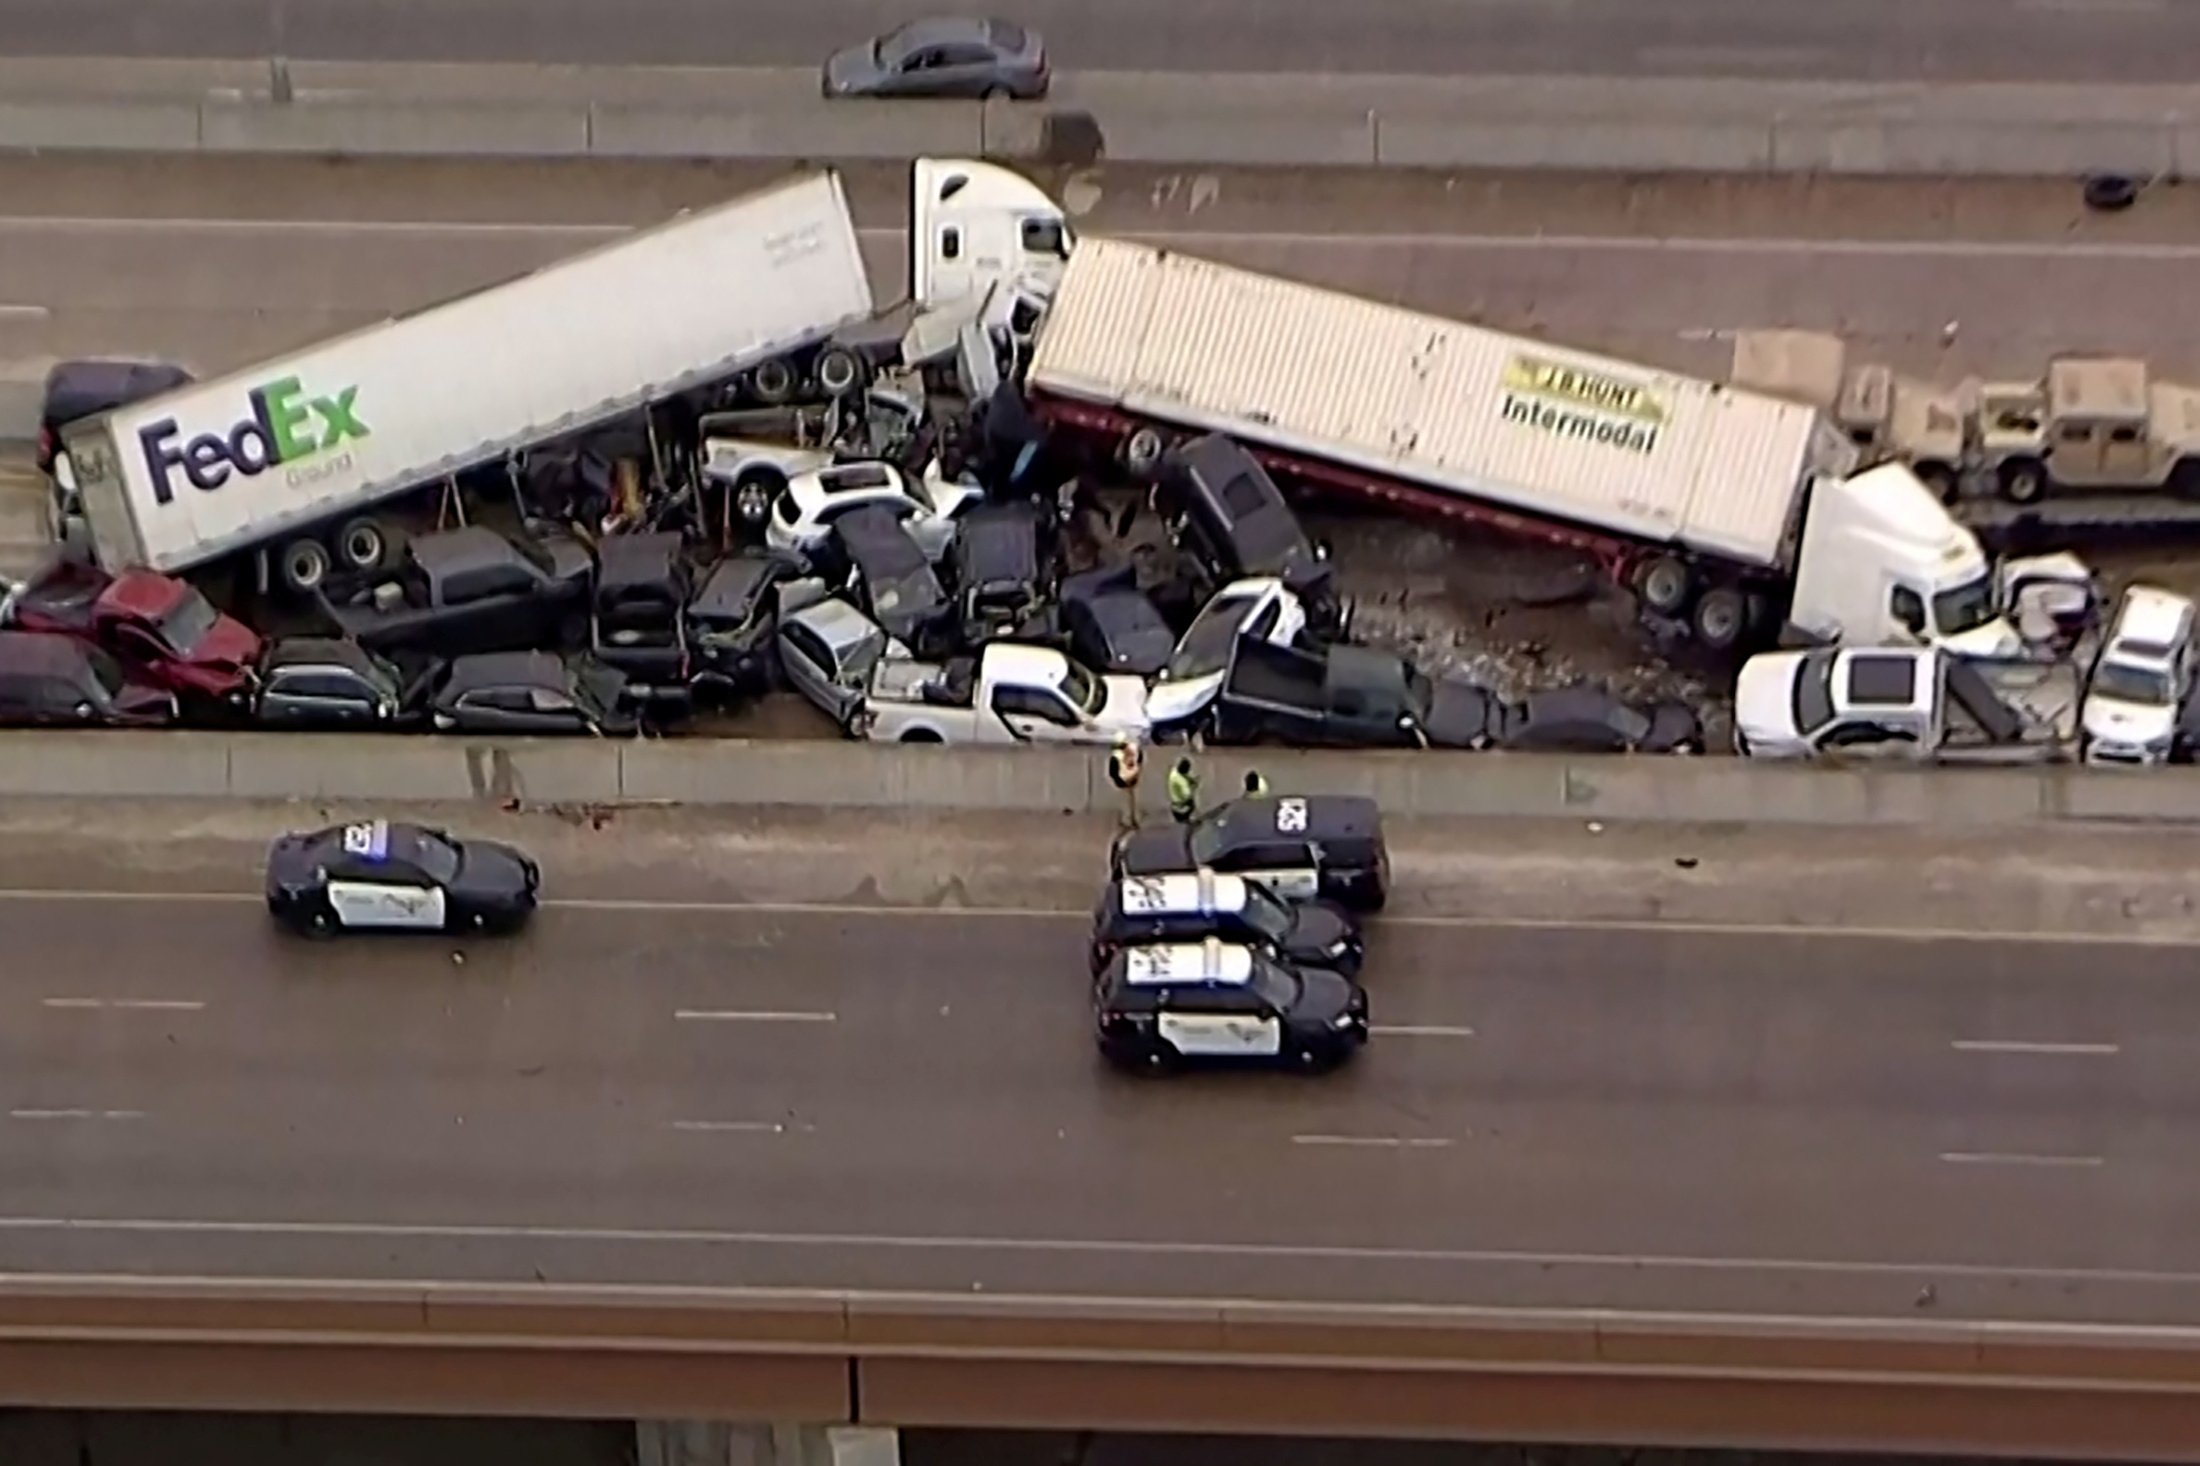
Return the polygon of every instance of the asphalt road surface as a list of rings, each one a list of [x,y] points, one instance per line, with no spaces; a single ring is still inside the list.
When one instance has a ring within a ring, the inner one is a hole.
[[[2117,220],[2087,220],[2070,186],[1913,183],[1890,185],[1664,180],[1465,179],[1116,169],[1061,184],[1088,231],[1131,234],[1411,305],[1691,371],[1723,372],[1733,328],[1788,325],[1842,330],[1862,353],[1926,373],[2035,374],[2053,351],[2119,350],[2147,354],[2165,371],[2200,371],[2200,295],[2188,288],[2200,251],[2200,195],[2170,190]],[[203,161],[8,160],[0,173],[0,359],[112,352],[178,356],[202,368],[226,367],[532,268],[684,205],[726,197],[777,169]],[[903,185],[891,170],[855,169],[850,176],[881,300],[897,298],[904,282]]]
[[[992,9],[1039,28],[1060,68],[1171,71],[1658,75],[1961,81],[2187,82],[2200,40],[2200,8],[2170,0],[1827,0],[1808,5],[1750,0],[1360,0],[1116,0],[1104,6],[1061,0],[750,0],[735,8],[717,0],[386,0],[368,7],[344,0],[204,0],[148,6],[137,0],[6,0],[0,19],[12,55],[251,57],[277,50],[308,59],[759,65],[813,65],[834,49],[925,13]]]
[[[1079,916],[1033,911],[655,901],[607,895],[551,912],[521,941],[456,948],[442,939],[309,945],[276,935],[249,896],[172,899],[112,893],[95,900],[17,894],[0,901],[0,1061],[0,1269],[39,1271],[840,1287],[1913,1316],[1922,1295],[1944,1316],[2169,1322],[2200,1307],[2190,1130],[2200,1112],[2190,948],[1643,927],[1625,935],[1422,917],[1377,932],[1369,979],[1378,1034],[1358,1068],[1320,1080],[1246,1074],[1145,1082],[1104,1072],[1091,1052]]]

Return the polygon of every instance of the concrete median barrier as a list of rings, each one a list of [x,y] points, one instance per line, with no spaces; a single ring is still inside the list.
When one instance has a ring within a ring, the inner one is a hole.
[[[1106,156],[1129,163],[1696,172],[2070,176],[2098,170],[2176,177],[2200,152],[2200,86],[1911,86],[1711,79],[1062,73],[1047,103],[824,101],[810,68],[630,68],[299,63],[289,67],[290,100],[276,102],[268,63],[16,58],[0,62],[0,148],[93,151],[865,160],[957,152],[1040,158],[1052,115],[1088,116],[1106,140]]]
[[[664,740],[608,741],[178,733],[14,732],[0,735],[0,795],[382,801],[510,801],[563,805],[672,804],[843,809],[926,809],[1115,815],[1125,798],[1107,779],[1101,750],[890,747],[815,741]],[[2200,822],[2200,770],[2102,772],[2069,768],[1900,770],[1763,765],[1725,758],[1580,757],[1278,750],[1205,751],[1195,755],[1209,801],[1226,799],[1256,767],[1276,789],[1366,794],[1393,811],[1431,817],[1569,818],[1656,822],[1943,826],[2073,821],[2179,824]],[[1174,750],[1154,749],[1138,801],[1147,818],[1164,818],[1162,775]]]

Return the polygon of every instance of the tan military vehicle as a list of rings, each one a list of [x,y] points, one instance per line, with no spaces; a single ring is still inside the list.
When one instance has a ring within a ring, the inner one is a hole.
[[[1739,332],[1734,338],[1732,374],[1735,384],[1809,403],[1828,411],[1872,461],[1901,460],[1948,498],[1995,495],[2020,505],[2058,494],[2200,492],[2200,390],[2152,380],[2146,362],[2128,358],[2069,356],[2053,358],[2042,381],[1967,381],[1950,388],[1906,378],[1879,364],[1848,366],[1844,342],[1824,333],[1782,330]]]

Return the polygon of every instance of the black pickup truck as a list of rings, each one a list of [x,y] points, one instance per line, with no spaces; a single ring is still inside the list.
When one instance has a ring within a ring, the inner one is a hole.
[[[374,583],[323,591],[325,615],[342,634],[375,651],[417,647],[446,657],[574,644],[587,636],[594,560],[587,548],[566,536],[552,536],[522,544],[484,527],[473,526],[423,535],[407,543],[404,559],[393,575]]]
[[[1486,747],[1502,705],[1486,690],[1462,679],[1431,679],[1395,654],[1364,647],[1338,644],[1315,650],[1276,646],[1256,638],[1238,638],[1224,682],[1214,705],[1209,736],[1216,743],[1280,742],[1311,746]]]

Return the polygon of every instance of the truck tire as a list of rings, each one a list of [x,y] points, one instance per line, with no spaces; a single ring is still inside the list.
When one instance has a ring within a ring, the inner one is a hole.
[[[1998,477],[2002,494],[2010,503],[2027,504],[2036,502],[2046,495],[2046,476],[2042,465],[2035,460],[2021,459],[2008,462],[2001,466]]]
[[[288,542],[282,548],[278,557],[278,575],[281,585],[291,593],[310,594],[325,581],[331,567],[331,559],[327,548],[317,539],[302,538]]]
[[[1155,429],[1142,427],[1128,435],[1122,445],[1120,455],[1123,468],[1132,476],[1142,479],[1149,479],[1157,473],[1168,446],[1162,434]]]
[[[844,347],[826,347],[815,360],[815,379],[818,386],[828,397],[839,398],[854,394],[863,384],[864,374],[862,362],[856,354]]]
[[[751,373],[750,388],[758,400],[767,405],[780,406],[792,401],[799,384],[795,373],[784,360],[775,359],[761,364]]]
[[[380,569],[386,558],[388,550],[387,536],[378,521],[366,516],[346,523],[336,538],[337,556],[347,569],[364,573]]]
[[[1643,562],[1633,575],[1633,589],[1648,609],[1665,616],[1677,616],[1685,605],[1692,587],[1692,576],[1686,563],[1672,555],[1660,555]]]
[[[1749,623],[1749,603],[1744,593],[1729,587],[1716,587],[1706,592],[1698,601],[1692,614],[1692,627],[1698,643],[1709,650],[1722,651],[1730,649],[1740,641]]]

